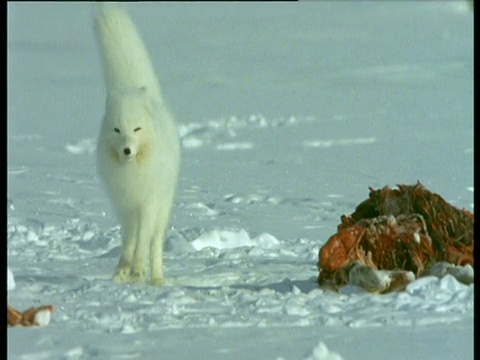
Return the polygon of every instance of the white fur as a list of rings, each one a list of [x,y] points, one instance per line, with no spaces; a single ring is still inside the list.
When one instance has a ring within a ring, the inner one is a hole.
[[[97,144],[97,164],[98,172],[112,201],[117,218],[121,225],[123,239],[122,252],[113,278],[120,282],[143,281],[147,276],[149,259],[151,264],[151,281],[155,284],[163,284],[163,243],[170,217],[178,177],[180,158],[180,147],[176,128],[173,119],[162,98],[160,87],[147,51],[132,21],[124,10],[110,5],[101,5],[94,19],[95,31],[101,55],[107,92],[106,109]]]

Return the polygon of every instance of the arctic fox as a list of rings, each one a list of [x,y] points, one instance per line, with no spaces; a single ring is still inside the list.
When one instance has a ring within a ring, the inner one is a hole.
[[[112,5],[99,5],[96,10],[94,28],[101,55],[107,95],[105,112],[97,144],[97,169],[113,205],[117,219],[121,225],[123,241],[120,258],[113,278],[119,282],[133,282],[146,280],[149,269],[152,284],[163,284],[163,244],[172,209],[177,182],[180,162],[180,148],[178,135],[173,118],[167,108],[162,97],[160,87],[147,51],[135,26],[125,11]]]

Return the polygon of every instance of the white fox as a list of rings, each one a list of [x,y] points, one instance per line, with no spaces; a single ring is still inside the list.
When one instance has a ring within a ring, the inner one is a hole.
[[[107,92],[106,109],[97,144],[97,169],[113,205],[117,219],[121,225],[123,240],[121,254],[114,276],[115,280],[121,282],[133,282],[146,280],[149,260],[151,265],[151,283],[157,285],[163,283],[163,242],[170,219],[178,177],[180,162],[180,148],[178,135],[173,118],[166,107],[162,97],[160,87],[147,51],[133,23],[125,11],[112,5],[100,5],[95,16],[94,27],[101,55]]]

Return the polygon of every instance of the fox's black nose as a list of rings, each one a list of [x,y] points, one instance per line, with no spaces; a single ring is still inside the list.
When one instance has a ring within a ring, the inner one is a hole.
[[[125,147],[123,153],[124,151],[124,155],[129,156],[131,153],[131,149],[129,147]]]

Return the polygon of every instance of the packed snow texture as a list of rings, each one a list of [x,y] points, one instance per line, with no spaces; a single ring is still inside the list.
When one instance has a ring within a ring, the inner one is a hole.
[[[10,269],[11,268],[7,267],[7,291],[9,291],[15,289],[15,282],[13,274]]]
[[[21,310],[46,303],[57,307],[48,326],[39,330],[8,328],[8,356],[13,359],[331,359],[473,359],[473,319],[474,285],[466,286],[452,277],[453,268],[436,269],[443,277],[430,276],[413,281],[404,292],[375,296],[351,284],[336,293],[317,287],[318,250],[336,230],[341,215],[353,212],[356,204],[368,197],[368,188],[420,181],[453,205],[473,211],[473,15],[466,4],[442,2],[396,3],[364,2],[260,4],[258,3],[139,3],[126,5],[152,54],[166,98],[176,116],[183,149],[182,168],[173,218],[165,245],[165,285],[157,288],[143,284],[118,285],[111,280],[121,245],[120,231],[95,171],[94,151],[104,104],[103,78],[91,26],[91,5],[86,3],[8,3],[8,168],[7,209],[8,303]],[[473,276],[473,269],[465,268],[463,276]]]

